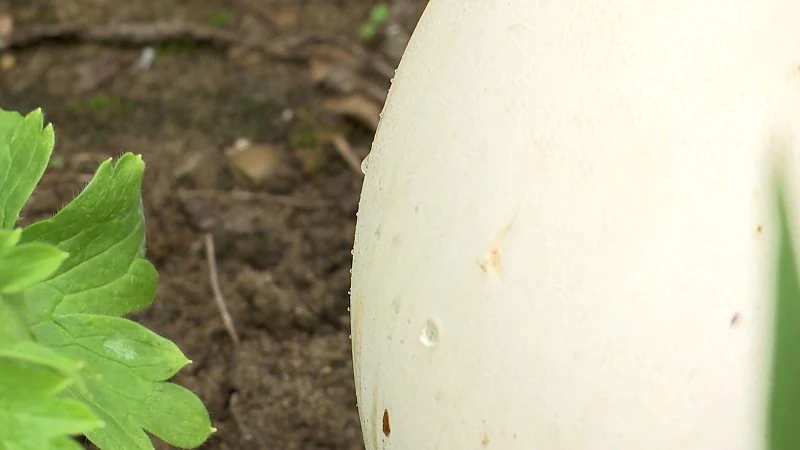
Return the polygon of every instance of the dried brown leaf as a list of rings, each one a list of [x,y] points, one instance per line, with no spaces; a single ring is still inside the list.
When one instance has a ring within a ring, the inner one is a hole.
[[[381,107],[373,101],[360,94],[353,94],[345,97],[328,100],[323,105],[323,109],[329,112],[353,119],[374,130],[376,130],[379,122]]]
[[[282,161],[281,156],[277,149],[268,145],[253,145],[235,152],[230,157],[230,165],[235,173],[246,178],[247,182],[257,185],[261,184],[269,178],[278,174]]]

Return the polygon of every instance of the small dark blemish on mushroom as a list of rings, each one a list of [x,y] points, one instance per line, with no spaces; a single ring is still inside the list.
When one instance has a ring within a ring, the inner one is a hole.
[[[741,319],[740,313],[738,312],[737,312],[731,317],[730,322],[730,326],[733,327],[737,326],[739,323]]]
[[[487,254],[482,261],[480,259],[478,263],[481,270],[485,273],[489,272],[489,270],[498,270],[500,263],[500,256],[498,248],[492,248]]]
[[[383,413],[382,422],[382,428],[383,434],[388,438],[391,432],[390,422],[388,410],[385,409]]]
[[[497,276],[502,280],[502,275],[500,265],[500,257],[501,249],[508,233],[512,228],[516,219],[516,213],[513,218],[500,230],[491,238],[489,250],[487,252],[482,258],[478,260],[478,265],[482,272],[486,273],[490,273]]]
[[[484,434],[484,435],[481,441],[482,446],[486,447],[489,445],[490,441],[488,435]]]
[[[760,223],[759,225],[757,225],[756,231],[757,233],[761,233],[763,231],[763,227]]]

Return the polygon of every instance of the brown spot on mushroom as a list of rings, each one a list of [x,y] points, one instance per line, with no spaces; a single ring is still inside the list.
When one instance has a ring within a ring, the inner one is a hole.
[[[488,436],[485,433],[481,441],[482,446],[487,447],[489,446],[490,440]]]
[[[382,422],[382,428],[383,434],[388,438],[391,432],[390,421],[388,410],[385,409],[383,413]]]
[[[737,326],[739,323],[741,319],[741,316],[739,312],[735,312],[737,313],[734,313],[730,320],[730,326],[733,327]]]
[[[760,224],[758,224],[756,228],[756,232],[759,233],[761,233],[763,230],[763,226]]]
[[[485,273],[490,273],[502,277],[500,269],[500,249],[504,244],[507,234],[511,230],[516,218],[516,214],[510,221],[491,238],[490,243],[490,247],[486,254],[478,262],[480,269]]]
[[[485,273],[489,272],[490,270],[499,271],[500,260],[499,249],[497,248],[492,248],[485,256],[483,260],[479,261],[479,265],[482,271]]]

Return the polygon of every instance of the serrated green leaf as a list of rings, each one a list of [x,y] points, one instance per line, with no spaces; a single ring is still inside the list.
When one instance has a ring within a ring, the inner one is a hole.
[[[21,123],[24,118],[19,112],[11,111],[7,111],[0,109],[0,142],[5,142],[10,140],[9,137],[12,131]]]
[[[130,373],[145,381],[163,381],[171,377],[190,362],[175,344],[151,331],[139,324],[124,318],[83,314],[57,316],[50,321],[38,324],[31,329],[39,342],[63,353],[74,355],[95,369],[101,366],[108,366],[110,373],[124,367],[124,373]],[[105,382],[115,382],[107,377]]]
[[[85,404],[75,400],[57,396],[73,381],[63,374],[41,365],[27,364],[9,358],[0,358],[0,435],[0,448],[27,448],[54,449],[51,444],[60,445],[54,448],[66,448],[62,440],[68,436],[87,433],[104,425]]]
[[[0,294],[7,294],[20,292],[48,278],[53,275],[68,255],[54,246],[42,243],[28,243],[13,247],[0,256]]]
[[[210,426],[210,421],[202,418],[207,415],[205,407],[196,395],[184,387],[171,383],[153,383],[148,385],[137,379],[127,378],[130,383],[122,389],[108,383],[88,381],[88,385],[91,401],[98,405],[103,405],[103,409],[96,410],[97,414],[106,424],[104,428],[88,433],[87,437],[98,447],[104,449],[153,449],[152,444],[143,429],[179,448],[197,448],[216,430]],[[88,398],[69,392],[72,397],[78,399]]]
[[[800,427],[796,424],[800,414],[800,285],[795,258],[795,249],[782,185],[778,184],[777,194],[778,216],[780,243],[777,260],[776,289],[774,320],[775,325],[774,332],[771,392],[768,415],[768,437],[770,450],[795,450],[800,448]]]
[[[149,441],[144,434],[119,433],[122,428],[143,428],[178,447],[189,448],[202,444],[196,436],[208,437],[211,429],[204,406],[194,394],[174,384],[162,383],[190,362],[174,343],[127,319],[115,317],[77,314],[57,317],[54,321],[37,324],[32,330],[39,341],[87,363],[87,394],[74,397],[92,403],[102,404],[107,417],[102,416],[109,426],[89,436],[97,446],[107,437],[106,448],[150,448],[133,446]],[[113,418],[131,416],[126,424]],[[129,440],[122,439],[119,435],[128,436]]]
[[[52,126],[43,127],[44,118],[41,110],[37,109],[24,117],[17,113],[0,111],[0,229],[12,229],[19,218],[20,213],[46,169],[54,144],[54,134]]]
[[[92,180],[80,195],[50,219],[36,223],[24,229],[21,242],[45,242],[56,246],[70,255],[51,279],[28,290],[28,322],[33,324],[52,315],[78,313],[86,313],[118,316],[143,310],[151,305],[154,297],[158,275],[152,264],[142,258],[145,231],[140,193],[144,163],[138,155],[126,154],[114,166],[110,160],[102,163]]]
[[[134,322],[118,317],[148,307],[153,302],[158,275],[152,264],[143,259],[145,232],[140,193],[144,164],[139,156],[126,154],[114,164],[109,160],[103,163],[85,190],[71,203],[50,219],[32,225],[23,230],[21,243],[44,243],[56,246],[69,255],[52,277],[26,290],[24,315],[36,340],[59,353],[86,362],[82,379],[85,390],[67,388],[64,395],[86,402],[105,423],[105,427],[86,433],[89,439],[101,449],[152,450],[153,446],[144,430],[177,447],[194,448],[202,444],[213,432],[207,410],[197,396],[186,389],[165,381],[189,362],[177,346]]]

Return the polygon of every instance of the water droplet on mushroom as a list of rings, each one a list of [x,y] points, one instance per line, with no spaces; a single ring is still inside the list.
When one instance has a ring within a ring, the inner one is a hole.
[[[428,347],[433,347],[438,343],[440,335],[439,327],[436,322],[432,319],[427,319],[424,325],[420,334],[420,342],[424,345]]]
[[[368,167],[369,163],[369,159],[370,155],[368,154],[362,161],[360,167],[361,170],[363,174],[366,174]]]

